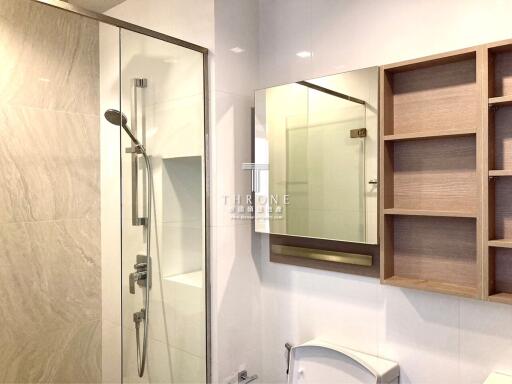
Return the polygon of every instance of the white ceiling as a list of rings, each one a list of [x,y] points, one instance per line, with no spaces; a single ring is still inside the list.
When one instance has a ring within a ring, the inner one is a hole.
[[[126,0],[68,0],[69,3],[94,12],[102,13],[117,5],[121,3]]]

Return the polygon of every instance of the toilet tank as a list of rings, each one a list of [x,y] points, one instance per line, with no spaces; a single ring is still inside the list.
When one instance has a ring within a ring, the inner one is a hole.
[[[399,382],[399,367],[397,363],[371,355],[356,351],[321,340],[316,339],[294,347],[290,350],[288,384],[367,384],[371,383],[388,384],[394,384]]]

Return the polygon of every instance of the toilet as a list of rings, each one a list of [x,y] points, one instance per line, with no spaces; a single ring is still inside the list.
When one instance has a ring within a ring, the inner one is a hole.
[[[397,363],[371,355],[356,351],[318,339],[315,339],[290,349],[288,384],[372,384],[398,384],[400,371]]]

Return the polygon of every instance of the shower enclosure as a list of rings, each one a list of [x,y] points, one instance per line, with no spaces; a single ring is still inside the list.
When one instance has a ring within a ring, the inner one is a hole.
[[[0,383],[64,382],[69,383],[206,383],[209,376],[207,206],[208,51],[203,47],[118,20],[114,16],[127,14],[136,0],[114,1],[112,8],[101,14],[58,0],[0,0],[0,49],[2,96],[0,103],[0,161],[4,180],[0,187],[0,251],[0,285],[4,299],[0,308],[3,324],[0,334],[3,356],[0,366]]]

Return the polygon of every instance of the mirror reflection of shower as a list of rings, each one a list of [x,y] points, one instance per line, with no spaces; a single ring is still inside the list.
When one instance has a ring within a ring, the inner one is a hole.
[[[134,217],[132,221],[133,225],[144,225],[147,234],[146,241],[146,255],[137,255],[136,262],[134,266],[135,271],[129,275],[129,285],[131,294],[135,294],[135,285],[138,285],[144,289],[144,304],[141,310],[133,314],[133,320],[135,325],[136,335],[137,363],[138,373],[139,377],[143,377],[148,355],[149,304],[152,272],[151,257],[151,234],[153,179],[151,162],[147,154],[144,146],[135,136],[127,125],[127,117],[119,111],[114,109],[108,109],[104,114],[107,121],[114,125],[122,127],[125,132],[130,138],[133,144],[131,151],[133,157],[132,168],[134,172],[138,172],[138,164],[137,155],[143,156],[146,169],[148,188],[145,202],[147,209],[147,218]],[[132,177],[132,197],[134,202],[138,200],[137,194],[138,188],[138,177]],[[143,333],[142,348],[140,341],[140,324],[143,323]],[[138,216],[138,209],[135,203],[132,213]]]

